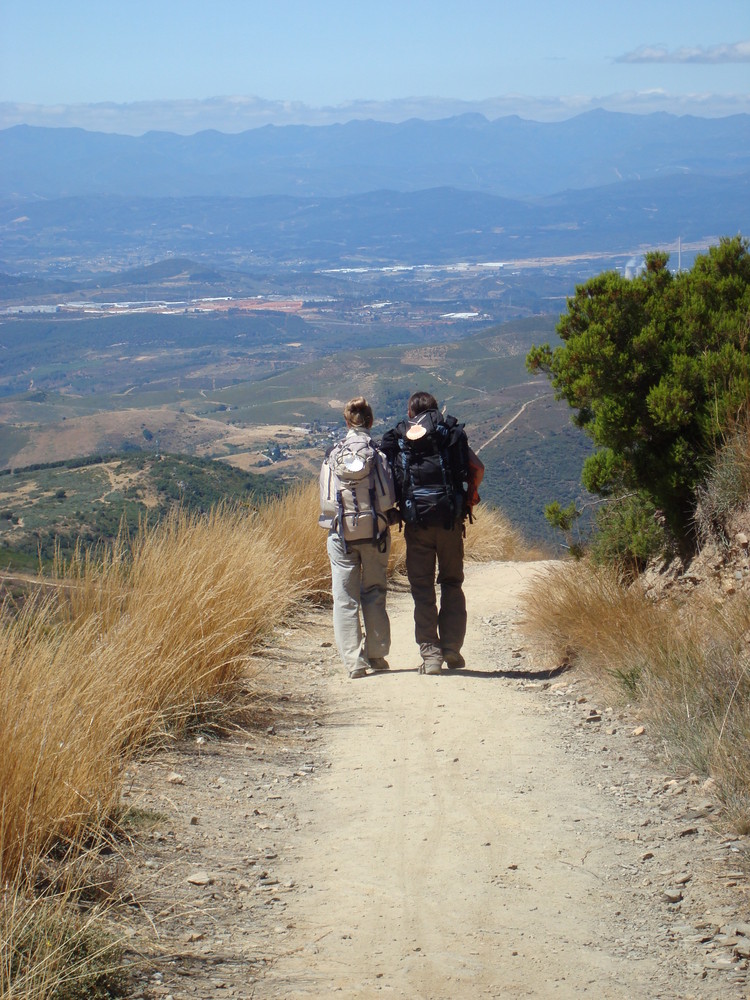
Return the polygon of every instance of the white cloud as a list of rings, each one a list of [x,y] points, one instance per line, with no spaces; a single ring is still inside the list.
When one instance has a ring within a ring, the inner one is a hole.
[[[750,62],[750,41],[716,45],[707,47],[698,46],[690,47],[682,47],[670,52],[666,47],[658,45],[653,46],[645,45],[633,51],[618,57],[615,61],[619,63],[658,63],[721,64]]]
[[[270,124],[279,126],[296,124],[323,125],[365,119],[398,122],[413,118],[432,120],[470,113],[480,114],[492,120],[511,115],[538,121],[560,121],[597,108],[635,114],[658,112],[716,117],[750,112],[750,94],[718,94],[710,93],[672,94],[661,89],[623,92],[603,96],[571,95],[560,97],[536,97],[519,94],[508,94],[479,101],[418,97],[387,101],[357,100],[334,106],[315,107],[299,102],[274,101],[252,96],[217,97],[201,100],[148,101],[124,104],[106,103],[59,105],[0,103],[0,129],[20,124],[56,127],[77,127],[92,131],[137,135],[150,131],[167,131],[187,135],[209,129],[230,133],[236,133]]]

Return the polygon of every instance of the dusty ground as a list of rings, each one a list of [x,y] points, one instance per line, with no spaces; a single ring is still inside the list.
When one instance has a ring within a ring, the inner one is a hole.
[[[393,642],[390,673],[349,682],[332,647],[329,613],[316,614],[282,638],[276,657],[261,664],[270,690],[276,688],[260,727],[227,740],[194,741],[134,771],[126,802],[163,816],[129,859],[130,915],[126,921],[134,952],[146,957],[133,994],[140,997],[375,998],[679,998],[748,998],[747,957],[750,952],[750,886],[739,868],[745,842],[720,834],[710,789],[694,776],[666,773],[630,711],[599,704],[574,672],[544,672],[516,633],[518,592],[544,564],[487,564],[468,567],[468,669],[436,677],[418,676],[409,594],[392,596]]]

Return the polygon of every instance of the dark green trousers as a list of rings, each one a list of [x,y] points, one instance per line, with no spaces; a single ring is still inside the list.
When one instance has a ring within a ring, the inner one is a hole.
[[[451,530],[440,526],[405,525],[407,574],[414,602],[415,637],[425,663],[442,661],[446,652],[460,652],[465,638],[467,618],[465,597],[462,587],[464,578],[463,559],[464,554],[462,526],[459,522]],[[440,593],[439,608],[436,586]]]

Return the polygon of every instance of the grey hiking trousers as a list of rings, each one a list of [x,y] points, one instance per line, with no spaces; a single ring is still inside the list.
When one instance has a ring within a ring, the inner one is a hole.
[[[458,522],[451,530],[440,526],[423,526],[407,524],[404,529],[406,545],[406,568],[414,604],[415,637],[425,663],[441,663],[446,652],[459,653],[464,642],[467,621],[466,602],[462,587],[464,576],[463,562],[464,552],[462,525]],[[438,610],[435,575],[437,565],[437,585],[440,589],[440,604]]]
[[[339,653],[348,672],[369,666],[369,658],[386,657],[390,647],[390,624],[386,608],[387,568],[390,549],[390,532],[386,537],[386,551],[381,553],[376,546],[370,543],[351,545],[348,554],[339,535],[331,532],[327,539],[327,549],[331,565],[332,579],[334,636]]]

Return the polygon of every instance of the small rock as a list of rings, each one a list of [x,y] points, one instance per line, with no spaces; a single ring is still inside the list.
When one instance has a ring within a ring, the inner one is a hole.
[[[662,892],[662,897],[667,903],[674,904],[680,902],[683,898],[683,894],[681,890],[677,889],[669,889]]]
[[[214,878],[209,873],[202,871],[198,871],[188,876],[187,881],[191,884],[198,886],[205,886],[213,884]]]
[[[190,821],[190,825],[194,826],[199,824],[199,817],[194,815],[195,816],[191,816]]]
[[[639,737],[645,734],[645,726],[638,726],[632,731],[631,736],[634,737]]]
[[[719,971],[731,971],[737,969],[737,964],[732,958],[720,956],[720,957],[713,958],[704,963],[705,969],[713,969]]]
[[[167,781],[172,784],[180,785],[184,784],[184,777],[180,774],[176,772],[171,772],[167,777]]]

